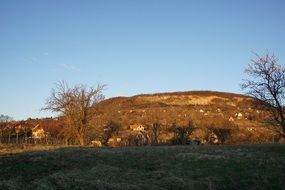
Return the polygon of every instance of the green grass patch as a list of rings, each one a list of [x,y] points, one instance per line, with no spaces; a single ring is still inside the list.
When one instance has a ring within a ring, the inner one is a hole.
[[[118,148],[114,149],[104,148],[100,149],[96,148],[82,148],[78,147],[39,151],[25,152],[11,155],[3,154],[0,157],[0,189],[104,189],[164,189],[168,190],[173,189],[234,189],[285,189],[285,145],[244,145],[242,146],[184,146],[138,147]]]

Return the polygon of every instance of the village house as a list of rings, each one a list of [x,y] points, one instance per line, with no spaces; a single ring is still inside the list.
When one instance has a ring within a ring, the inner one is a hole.
[[[232,117],[230,117],[229,120],[230,122],[234,122],[234,118]]]
[[[126,144],[121,137],[112,137],[114,138],[110,138],[107,143],[108,145],[108,146],[112,147],[116,147],[125,146]]]
[[[32,138],[37,139],[41,139],[46,137],[47,133],[47,131],[46,133],[42,124],[38,124],[33,128],[32,129]]]
[[[102,145],[101,141],[97,140],[93,140],[92,142],[91,140],[91,145],[95,146],[96,147],[102,147]]]
[[[23,131],[24,131],[24,127],[20,124],[16,126],[15,125],[15,130],[16,134],[18,134]]]
[[[130,125],[130,129],[134,131],[144,131],[144,129],[143,125],[137,124],[132,124],[134,125]]]
[[[241,113],[237,113],[236,112],[235,117],[240,120],[241,119],[243,118],[243,114]]]

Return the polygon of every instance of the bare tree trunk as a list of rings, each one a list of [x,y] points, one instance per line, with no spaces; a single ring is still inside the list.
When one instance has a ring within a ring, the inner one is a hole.
[[[158,145],[158,137],[157,133],[154,133],[154,144],[157,145]]]
[[[160,124],[156,123],[154,124],[153,125],[152,130],[154,137],[154,144],[157,145],[159,144],[158,140]]]
[[[79,135],[78,138],[79,143],[81,146],[85,146],[85,135]]]
[[[25,131],[25,144],[27,144],[27,139],[28,141],[27,135],[27,131]]]
[[[285,135],[285,121],[282,121],[282,124],[281,124],[283,135]]]
[[[9,132],[8,138],[8,142],[10,145],[11,141],[11,132]]]

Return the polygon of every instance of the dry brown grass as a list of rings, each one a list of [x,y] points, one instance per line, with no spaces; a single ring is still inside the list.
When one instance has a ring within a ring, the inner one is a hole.
[[[42,145],[18,144],[0,144],[0,156],[7,155],[15,154],[20,153],[26,152],[41,151],[45,151],[54,150],[67,147],[71,147],[70,146],[58,145]]]

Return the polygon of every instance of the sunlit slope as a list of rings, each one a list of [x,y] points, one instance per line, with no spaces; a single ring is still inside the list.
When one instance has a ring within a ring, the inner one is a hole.
[[[273,125],[268,122],[268,114],[262,110],[258,109],[254,105],[254,98],[247,96],[238,94],[221,92],[207,91],[191,91],[187,92],[162,93],[137,95],[132,97],[118,97],[105,100],[96,106],[98,117],[103,123],[111,120],[121,124],[126,131],[129,125],[136,123],[143,124],[147,124],[152,120],[156,120],[163,124],[165,128],[178,120],[193,120],[198,130],[193,134],[195,138],[201,139],[206,130],[211,126],[218,127],[232,127],[230,143],[249,143],[272,142],[273,138],[276,133],[272,129]],[[221,126],[225,123],[231,123],[227,126]]]

